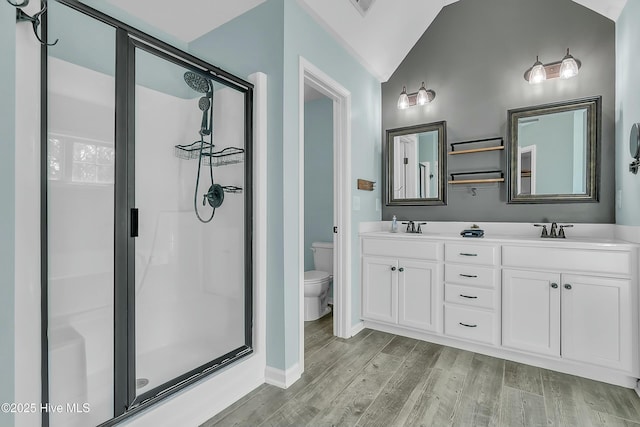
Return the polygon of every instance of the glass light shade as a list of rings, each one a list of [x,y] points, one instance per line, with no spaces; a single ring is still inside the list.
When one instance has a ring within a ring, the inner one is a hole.
[[[562,63],[560,69],[560,77],[563,79],[568,79],[577,76],[579,72],[579,68],[577,63],[573,56],[569,54],[569,49],[567,49],[567,55],[563,58]]]
[[[422,85],[419,90],[417,94],[416,103],[419,105],[425,105],[430,102],[427,90],[426,90],[424,81],[423,83],[422,81]]]
[[[543,64],[539,60],[536,56],[536,61],[533,66],[530,72],[529,77],[529,84],[537,84],[541,83],[547,79],[546,71]]]
[[[400,109],[405,109],[409,107],[409,99],[406,91],[406,87],[403,87],[403,91],[402,91],[398,100],[397,107]]]

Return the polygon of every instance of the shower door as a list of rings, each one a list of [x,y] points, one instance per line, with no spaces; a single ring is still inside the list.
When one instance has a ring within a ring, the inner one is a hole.
[[[252,84],[134,29],[75,0],[51,1],[43,22],[44,37],[59,43],[43,48],[47,58],[42,71],[46,109],[43,115],[42,172],[45,177],[42,240],[46,250],[43,254],[42,403],[62,407],[62,411],[42,412],[43,427],[111,427],[179,390],[252,353],[252,195],[251,190]]]
[[[135,243],[135,359],[137,397],[143,400],[175,380],[188,377],[192,371],[216,359],[216,364],[226,363],[247,349],[245,310],[245,243],[246,239],[245,178],[245,94],[225,81],[192,66],[162,55],[142,43],[133,43],[135,51],[135,189],[134,206],[138,227]]]

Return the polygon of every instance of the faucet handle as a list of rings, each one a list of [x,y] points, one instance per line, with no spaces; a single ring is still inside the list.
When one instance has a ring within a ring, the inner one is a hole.
[[[428,223],[424,222],[420,222],[416,224],[418,225],[416,232],[416,233],[420,233],[421,234],[422,232],[421,225],[425,225]]]
[[[402,222],[403,225],[407,225],[406,232],[406,233],[410,233],[415,231],[415,226],[413,221],[409,220],[408,222]]]
[[[540,237],[544,238],[548,237],[547,225],[545,224],[534,224],[535,227],[541,227],[543,228]]]
[[[558,238],[566,238],[564,230],[566,228],[571,228],[575,226],[571,224],[566,224],[568,225],[560,225],[559,227]]]

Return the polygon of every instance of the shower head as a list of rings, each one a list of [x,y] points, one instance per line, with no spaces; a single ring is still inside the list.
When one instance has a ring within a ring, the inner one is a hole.
[[[200,98],[198,104],[200,110],[204,112],[208,110],[210,108],[211,104],[210,100],[208,97],[204,96]]]
[[[184,79],[188,86],[197,92],[204,93],[211,92],[211,85],[209,80],[204,77],[194,72],[188,71],[184,73]]]

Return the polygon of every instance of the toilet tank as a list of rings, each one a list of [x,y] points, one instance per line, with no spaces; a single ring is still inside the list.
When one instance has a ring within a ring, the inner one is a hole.
[[[333,276],[333,243],[323,242],[313,242],[311,246],[312,248],[314,262],[314,266],[315,270],[324,271]]]

